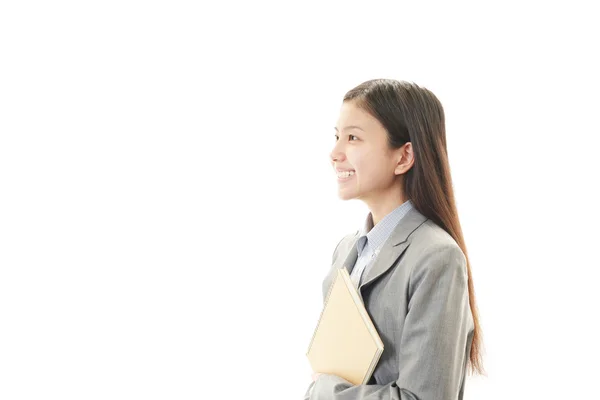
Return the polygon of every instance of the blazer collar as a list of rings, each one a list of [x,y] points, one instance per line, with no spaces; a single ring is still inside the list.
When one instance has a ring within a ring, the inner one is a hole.
[[[375,280],[393,266],[397,259],[399,258],[410,243],[409,236],[428,219],[423,215],[413,206],[401,220],[391,234],[389,238],[383,245],[380,251],[364,274],[359,289],[359,293],[362,299],[361,289]],[[346,254],[340,254],[335,263],[335,268],[346,268],[350,274],[358,257],[356,243],[361,234],[358,230],[350,240],[350,248],[346,247]]]

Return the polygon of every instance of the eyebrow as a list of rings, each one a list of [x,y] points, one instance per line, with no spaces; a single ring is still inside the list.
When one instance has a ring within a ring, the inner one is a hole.
[[[341,129],[344,130],[357,129],[362,131],[365,132],[361,127],[355,125],[351,125],[343,128]],[[335,130],[338,131],[337,127],[334,127]]]

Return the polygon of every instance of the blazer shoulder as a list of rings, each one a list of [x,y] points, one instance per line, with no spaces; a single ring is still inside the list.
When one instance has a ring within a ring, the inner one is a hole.
[[[442,252],[443,253],[451,254],[458,258],[462,263],[466,264],[466,258],[461,248],[453,237],[441,227],[429,219],[411,234],[410,252],[420,258],[427,257],[433,254]]]

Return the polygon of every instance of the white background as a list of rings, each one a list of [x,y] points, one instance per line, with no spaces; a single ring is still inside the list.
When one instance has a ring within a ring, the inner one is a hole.
[[[321,309],[321,284],[339,238],[359,228],[368,211],[360,201],[340,201],[328,157],[334,143],[334,129],[343,93],[365,80],[382,77],[413,81],[432,90],[445,105],[449,156],[461,222],[470,256],[484,337],[486,377],[468,378],[465,399],[588,399],[598,394],[598,229],[599,42],[598,14],[588,2],[486,2],[406,5],[401,2],[246,2],[212,3],[165,1],[42,2],[5,1],[0,9],[0,399],[301,399],[311,380],[305,353]]]

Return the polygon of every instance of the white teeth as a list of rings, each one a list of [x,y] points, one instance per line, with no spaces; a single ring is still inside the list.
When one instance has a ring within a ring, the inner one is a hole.
[[[355,172],[353,171],[346,171],[342,172],[338,172],[337,175],[338,177],[343,178],[350,177],[348,176],[354,175]]]

